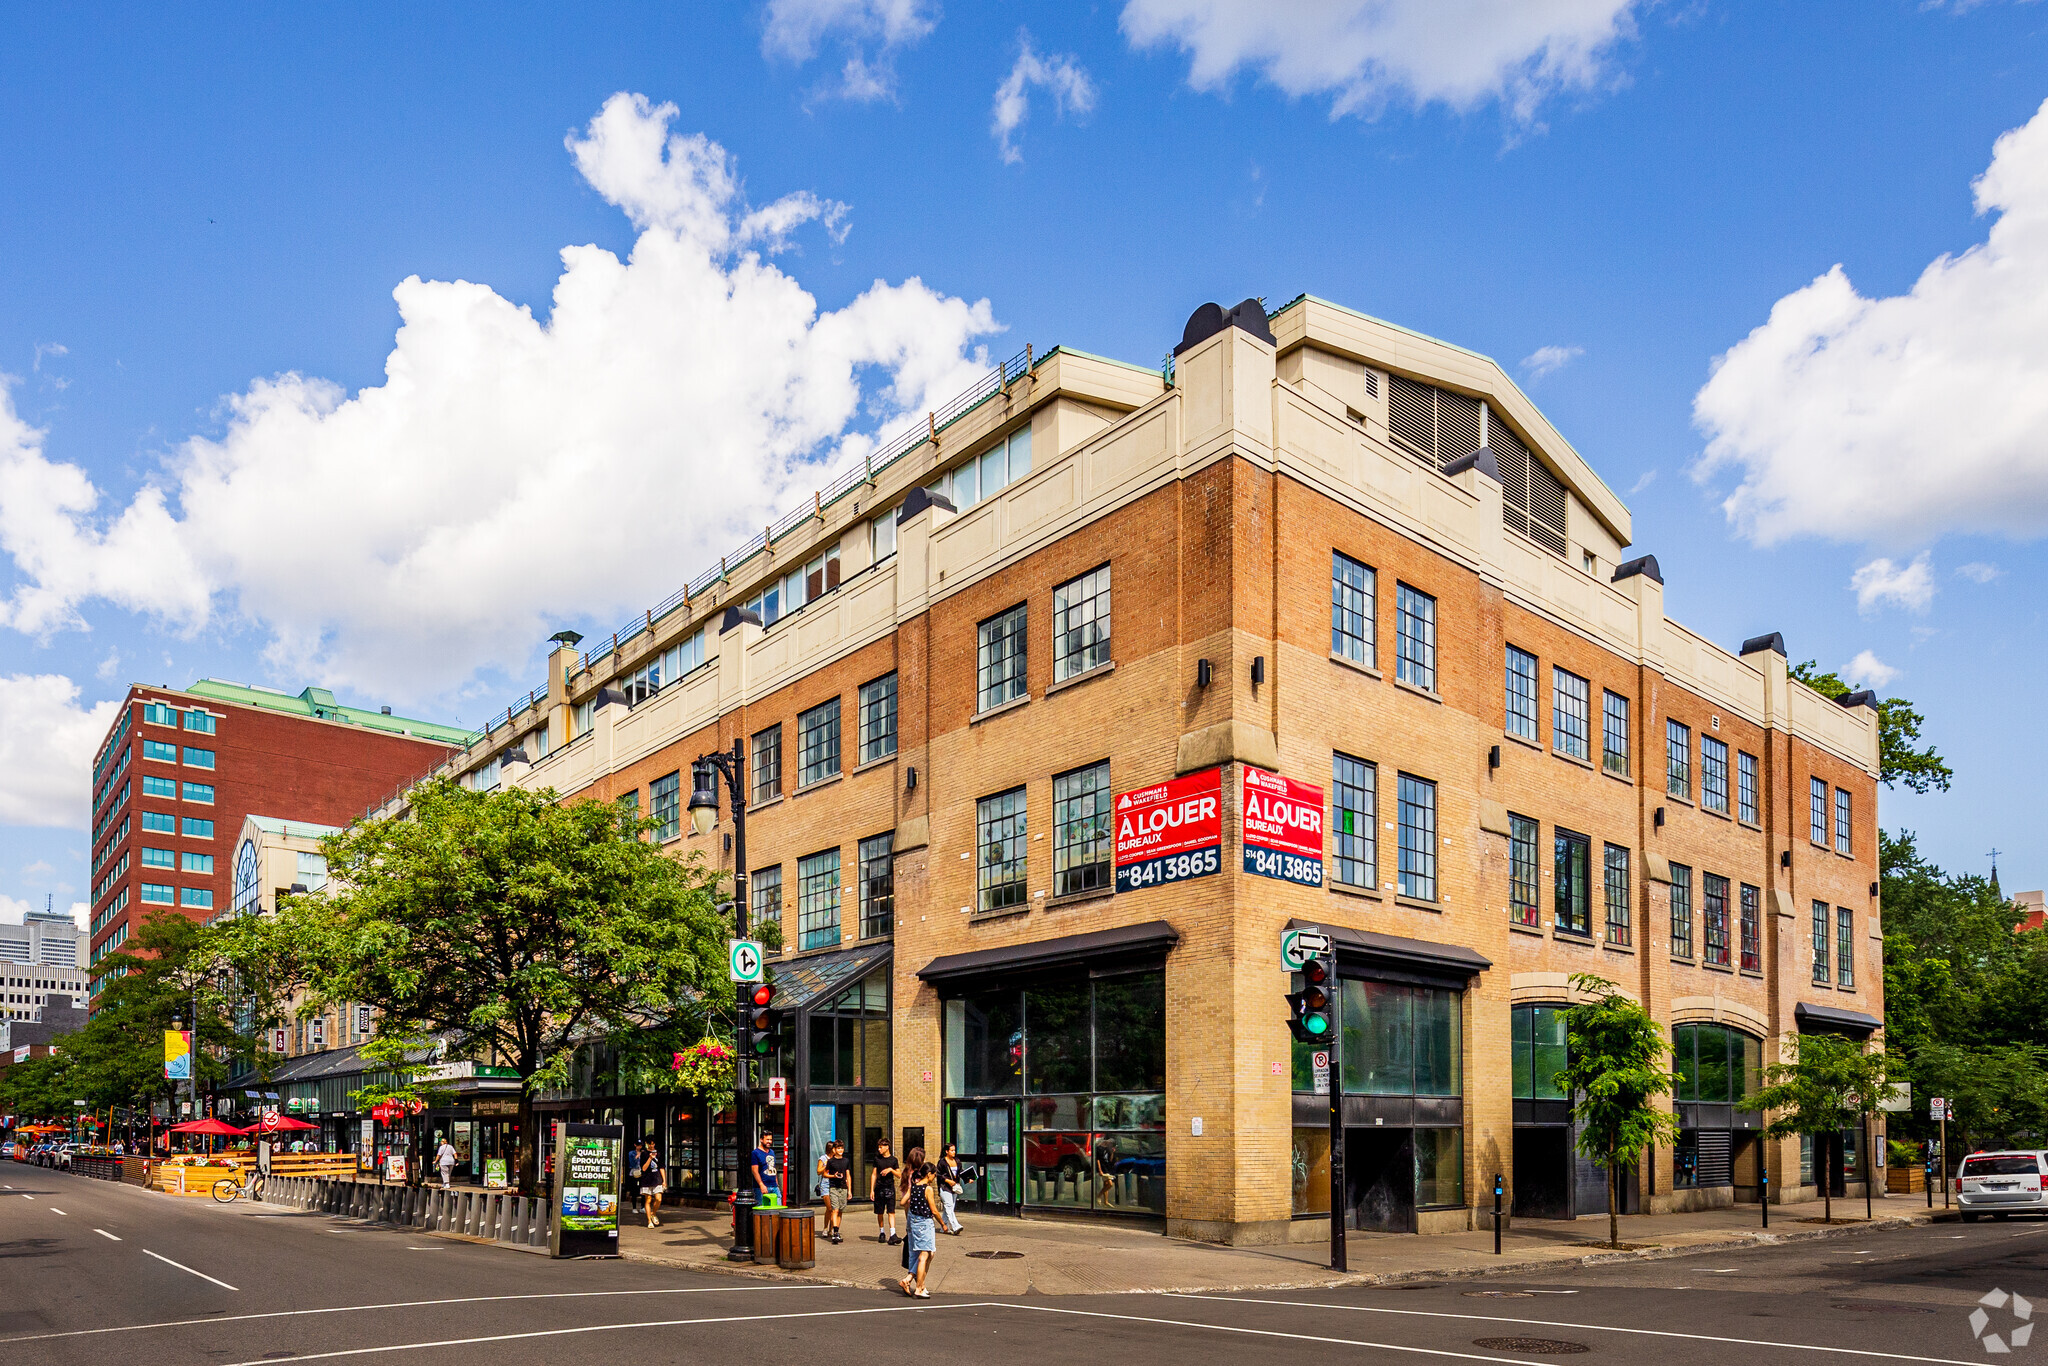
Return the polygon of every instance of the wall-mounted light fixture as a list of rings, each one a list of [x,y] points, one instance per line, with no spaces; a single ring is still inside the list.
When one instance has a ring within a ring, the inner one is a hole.
[[[1880,885],[1878,881],[1874,881],[1869,884],[1869,895],[1876,898],[1879,895]]]
[[[1791,851],[1789,849],[1781,851],[1779,862],[1780,867],[1784,869],[1790,869],[1792,865],[1792,858]]]
[[[1213,671],[1211,661],[1205,658],[1198,660],[1197,673],[1197,685],[1201,688],[1207,688],[1211,685]]]
[[[1659,830],[1665,825],[1665,808],[1661,806],[1654,809],[1653,818],[1653,826]]]
[[[909,766],[906,771],[906,791],[914,791],[918,783],[918,772],[915,766]]]
[[[1489,750],[1488,765],[1490,770],[1497,770],[1501,764],[1501,745],[1495,744]]]
[[[1255,687],[1263,684],[1265,680],[1265,656],[1254,657],[1251,668],[1251,681]]]

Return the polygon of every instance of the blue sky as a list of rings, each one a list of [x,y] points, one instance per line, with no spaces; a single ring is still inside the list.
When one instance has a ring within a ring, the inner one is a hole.
[[[1216,0],[1149,0],[1024,11],[900,0],[775,0],[763,6],[230,10],[179,23],[157,9],[27,12],[0,19],[0,374],[0,916],[85,895],[85,763],[125,685],[212,675],[291,688],[325,682],[355,701],[473,725],[541,678],[539,641],[562,625],[598,633],[661,598],[842,461],[1028,341],[1156,363],[1198,302],[1314,293],[1497,356],[1633,509],[1638,549],[1660,557],[1673,616],[1723,644],[1778,629],[1791,650],[1915,699],[1959,778],[1947,797],[1886,794],[1881,815],[1951,866],[1983,870],[1995,845],[2009,890],[2048,882],[2034,797],[2048,744],[2018,688],[2043,665],[2041,533],[2048,521],[2048,115],[2048,5],[1467,0],[1356,0],[1290,26]]]

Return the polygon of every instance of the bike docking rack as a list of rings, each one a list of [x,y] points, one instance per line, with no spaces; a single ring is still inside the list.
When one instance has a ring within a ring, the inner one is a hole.
[[[413,1228],[542,1253],[548,1250],[553,1213],[548,1200],[500,1190],[379,1185],[371,1182],[272,1175],[265,1184],[261,1201],[265,1204],[401,1228]]]

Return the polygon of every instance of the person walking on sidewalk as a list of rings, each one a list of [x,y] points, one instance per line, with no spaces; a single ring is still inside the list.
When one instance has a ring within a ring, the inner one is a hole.
[[[454,1169],[457,1161],[456,1150],[450,1141],[444,1136],[436,1152],[436,1162],[439,1172],[441,1188],[445,1190],[451,1189]]]
[[[823,1180],[826,1209],[826,1238],[834,1244],[843,1243],[842,1225],[843,1213],[850,1194],[850,1164],[845,1155],[844,1144],[836,1139],[827,1143],[826,1155],[818,1162],[818,1171]]]
[[[957,1200],[962,1190],[963,1170],[959,1161],[956,1144],[949,1142],[944,1147],[936,1168],[938,1193],[941,1203],[941,1225],[948,1234],[958,1236],[964,1231],[956,1212]]]
[[[881,1139],[877,1146],[877,1153],[871,1165],[870,1196],[878,1226],[878,1243],[892,1245],[902,1242],[896,1231],[897,1185],[899,1165],[891,1151],[891,1145],[887,1139]]]
[[[937,1207],[939,1201],[937,1167],[927,1162],[923,1148],[912,1148],[907,1157],[906,1181],[907,1187],[906,1208],[909,1236],[906,1252],[912,1274],[899,1281],[899,1286],[908,1297],[930,1298],[926,1280],[931,1260],[936,1251]]]
[[[644,1202],[646,1227],[658,1227],[660,1223],[658,1212],[665,1186],[664,1174],[652,1141],[643,1140],[636,1153],[635,1169],[639,1194]]]

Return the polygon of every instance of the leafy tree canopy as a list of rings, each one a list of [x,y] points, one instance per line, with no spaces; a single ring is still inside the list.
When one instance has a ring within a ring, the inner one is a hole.
[[[1889,787],[1902,783],[1917,794],[1949,789],[1954,773],[1931,744],[1916,748],[1925,719],[1905,698],[1893,697],[1878,701],[1880,750],[1880,781]],[[1790,669],[1791,675],[1833,701],[1853,691],[1848,684],[1833,672],[1820,672],[1816,661],[1808,660]]]

